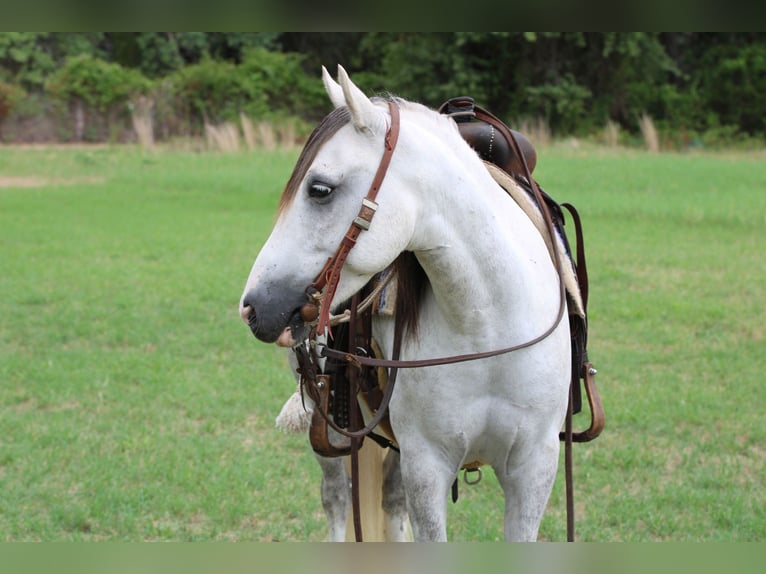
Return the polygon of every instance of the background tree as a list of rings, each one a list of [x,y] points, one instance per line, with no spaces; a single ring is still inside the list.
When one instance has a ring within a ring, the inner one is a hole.
[[[2,135],[2,127],[3,123],[10,113],[23,98],[26,94],[24,90],[17,85],[0,82],[0,138]]]
[[[262,115],[292,115],[312,123],[329,108],[317,87],[318,71],[322,64],[331,69],[341,62],[363,89],[373,93],[391,92],[435,107],[454,95],[469,95],[508,121],[542,118],[556,135],[589,135],[599,132],[608,120],[618,123],[626,133],[638,133],[638,118],[648,113],[668,139],[684,133],[678,141],[682,144],[701,138],[764,138],[766,98],[761,97],[766,87],[766,33],[696,33],[454,32],[432,33],[376,32],[328,33],[117,32],[85,33],[0,32],[0,81],[23,88],[29,96],[8,114],[46,115],[45,86],[72,58],[87,57],[132,71],[154,81],[154,97],[168,118],[177,103],[189,121],[198,121],[204,112],[210,118],[231,116],[235,109]],[[196,80],[205,84],[207,92],[195,95],[190,87]]]
[[[86,106],[103,114],[113,112],[117,106],[126,104],[130,97],[147,92],[150,87],[149,81],[137,71],[125,68],[115,63],[110,63],[89,55],[80,55],[68,59],[63,66],[48,78],[46,89],[53,97],[72,108],[74,120],[74,137],[76,141],[82,141],[86,126]]]

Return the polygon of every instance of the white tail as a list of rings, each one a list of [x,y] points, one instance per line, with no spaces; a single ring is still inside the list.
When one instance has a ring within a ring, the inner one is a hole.
[[[359,488],[360,512],[363,540],[367,542],[377,542],[386,541],[385,517],[382,508],[383,465],[384,450],[371,440],[365,440],[359,452]],[[353,521],[353,512],[350,512],[347,519],[346,536],[346,541],[355,541],[355,536]],[[350,476],[350,457],[345,458],[347,470]]]

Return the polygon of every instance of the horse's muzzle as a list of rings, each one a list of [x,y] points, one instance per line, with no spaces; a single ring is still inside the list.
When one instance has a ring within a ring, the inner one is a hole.
[[[276,343],[282,346],[289,346],[295,342],[303,340],[308,336],[309,328],[306,324],[306,318],[312,314],[310,310],[306,310],[305,295],[301,297],[259,298],[254,289],[247,292],[241,301],[239,311],[241,317],[256,338],[266,343]]]

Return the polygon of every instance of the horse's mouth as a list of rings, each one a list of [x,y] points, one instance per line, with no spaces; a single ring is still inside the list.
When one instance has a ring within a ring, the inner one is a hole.
[[[303,319],[299,308],[294,310],[290,316],[286,326],[278,335],[266,336],[256,314],[248,305],[241,310],[241,315],[246,321],[252,333],[256,338],[265,342],[274,343],[278,346],[285,347],[293,347],[300,342],[308,338],[310,331],[310,326],[305,323]]]
[[[291,316],[287,326],[278,337],[276,344],[278,346],[291,348],[300,342],[308,338],[310,331],[310,327],[304,321],[298,308]]]

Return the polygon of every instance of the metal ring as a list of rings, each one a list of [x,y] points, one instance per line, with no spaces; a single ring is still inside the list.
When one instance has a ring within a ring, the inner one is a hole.
[[[475,485],[481,482],[483,476],[481,468],[476,468],[474,469],[465,469],[463,478],[466,485]],[[469,480],[468,476],[469,472],[472,473],[479,473],[475,480]]]

